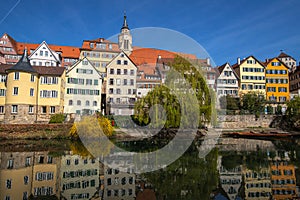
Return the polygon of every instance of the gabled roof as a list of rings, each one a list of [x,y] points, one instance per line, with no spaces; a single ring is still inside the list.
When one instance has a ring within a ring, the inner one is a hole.
[[[61,52],[61,56],[65,58],[74,58],[78,59],[80,55],[80,49],[77,47],[68,46],[64,46],[52,45],[50,44],[48,45],[50,49],[57,52]],[[40,44],[24,43],[18,42],[17,45],[17,54],[22,54],[23,50],[24,52],[25,47],[30,50],[35,50],[39,45]],[[30,51],[27,53],[30,54]]]
[[[15,51],[17,51],[17,42],[8,34],[6,33],[2,34],[7,36],[7,37],[10,41]]]
[[[218,67],[217,68],[217,73],[219,73],[218,76],[222,73],[226,66],[230,67],[232,72],[233,72],[234,76],[235,74],[236,79],[239,79],[239,76],[236,72],[227,61],[226,63]]]
[[[27,49],[25,49],[23,55],[19,61],[15,65],[8,69],[6,70],[9,71],[19,71],[23,72],[36,73],[36,70],[32,67],[28,58],[27,51]]]
[[[90,59],[88,59],[85,57],[79,60],[71,66],[69,70],[68,69],[67,74],[74,69],[75,69],[78,64],[85,60],[88,61],[88,62],[100,76],[102,79],[102,75],[100,73],[95,67],[89,60]]]
[[[42,45],[46,45],[46,46],[51,54],[52,54],[53,58],[58,62],[61,63],[61,61],[57,59],[57,58],[54,54],[52,49],[50,48],[46,42],[47,41],[43,41],[30,55],[29,58],[30,58],[35,54],[37,50],[41,48]]]
[[[265,67],[261,62],[252,55],[249,56],[245,58],[245,59],[241,60],[240,65],[237,63],[236,63],[233,65],[232,66],[233,70],[234,69],[238,67],[244,63],[245,62],[247,61],[245,60],[247,60],[251,57],[258,63],[264,67]]]
[[[123,53],[126,58],[128,58],[128,59],[137,69],[137,66],[135,62],[122,50],[122,51],[109,62],[107,63],[106,68],[113,62]]]
[[[284,58],[288,57],[294,59],[292,60],[297,60],[295,59],[291,56],[283,52],[282,52],[276,57],[280,58]]]
[[[289,67],[282,61],[277,57],[273,57],[275,58],[266,59],[266,61],[265,62],[261,62],[266,68],[267,66],[267,65],[273,61],[275,59],[281,63],[285,68],[289,69]]]

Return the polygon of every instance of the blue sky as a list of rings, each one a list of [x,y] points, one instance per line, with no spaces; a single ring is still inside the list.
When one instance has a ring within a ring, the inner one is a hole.
[[[218,66],[228,61],[233,64],[238,56],[242,58],[253,55],[260,59],[277,56],[283,50],[300,61],[300,0],[265,0],[261,1],[251,0],[209,0],[205,1],[197,0],[126,0],[108,0],[86,1],[66,0],[62,1],[54,0],[49,1],[43,0],[6,0],[1,0],[0,22],[1,34],[6,32],[19,41],[26,42],[39,43],[45,40],[50,44],[81,46],[83,39],[92,39],[101,37],[108,38],[118,33],[122,24],[124,10],[126,10],[130,29],[145,27],[161,27],[174,30],[184,34],[201,44],[210,55]],[[133,41],[134,45],[143,46],[141,41],[137,44]],[[149,42],[153,38],[149,37],[144,38]]]

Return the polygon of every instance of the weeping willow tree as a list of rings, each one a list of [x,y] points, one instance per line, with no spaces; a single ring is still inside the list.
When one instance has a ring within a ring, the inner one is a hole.
[[[200,127],[205,123],[210,123],[212,119],[215,121],[213,115],[215,115],[214,109],[214,96],[211,92],[206,83],[206,81],[199,69],[182,57],[176,56],[173,60],[167,64],[172,67],[167,74],[165,84],[160,86],[157,86],[144,97],[138,100],[135,105],[135,112],[134,119],[141,125],[146,125],[150,123],[150,121],[156,121],[157,126],[161,123],[165,124],[164,128],[178,127],[191,122],[189,121],[191,117],[185,119],[186,114],[192,115],[194,110],[199,111],[198,116],[194,118],[200,118],[198,126]],[[160,116],[159,107],[155,107],[153,113],[152,118],[149,117],[150,109],[157,104],[162,106],[166,113],[166,122],[161,121],[159,120]],[[176,96],[173,92],[177,90],[182,90]],[[189,100],[187,101],[179,101],[184,98]],[[197,101],[193,101],[193,95]]]

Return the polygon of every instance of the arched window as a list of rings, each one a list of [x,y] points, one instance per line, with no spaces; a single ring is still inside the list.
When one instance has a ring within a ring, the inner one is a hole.
[[[70,106],[73,105],[73,100],[69,100],[69,104]]]
[[[97,101],[93,101],[93,106],[97,106]]]
[[[77,100],[77,105],[80,106],[81,105],[81,101],[79,100]]]
[[[88,105],[89,107],[90,103],[87,99],[86,104],[87,107]]]

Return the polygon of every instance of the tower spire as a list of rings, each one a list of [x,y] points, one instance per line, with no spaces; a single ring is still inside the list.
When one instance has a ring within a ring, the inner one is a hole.
[[[122,29],[129,29],[127,22],[126,10],[125,12],[124,10],[124,16]]]

